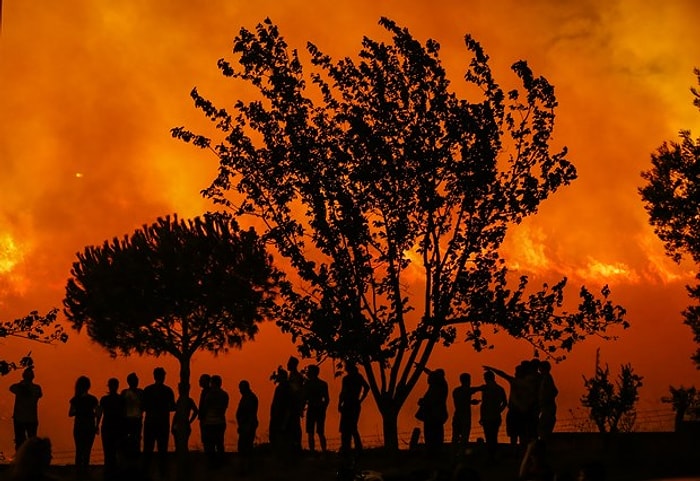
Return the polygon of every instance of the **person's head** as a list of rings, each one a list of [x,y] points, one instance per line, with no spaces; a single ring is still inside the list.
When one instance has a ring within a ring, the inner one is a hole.
[[[463,386],[469,387],[471,384],[471,377],[469,373],[461,373],[459,377],[460,383]]]
[[[543,374],[547,374],[551,372],[551,365],[549,361],[541,361],[539,365],[539,371]]]
[[[51,442],[48,438],[38,437],[30,437],[18,449],[14,459],[12,469],[13,479],[24,480],[30,480],[39,478],[46,472],[50,465],[52,458]]]
[[[307,367],[307,374],[310,379],[314,379],[318,378],[320,371],[320,367],[319,369],[318,365],[312,364]]]
[[[288,381],[288,373],[285,369],[280,366],[277,370],[276,374],[274,377],[275,382],[280,383]]]
[[[222,377],[219,375],[212,375],[211,378],[211,386],[214,388],[221,388],[222,386]]]
[[[32,367],[28,367],[23,371],[22,376],[23,380],[25,381],[32,382],[35,377],[34,369]]]
[[[239,382],[239,390],[241,394],[249,393],[251,390],[249,382],[247,380],[243,380]]]
[[[485,382],[490,383],[495,381],[495,376],[494,372],[488,370],[484,372],[484,378]]]
[[[295,356],[290,356],[287,363],[287,369],[291,372],[297,371],[298,369],[299,362],[298,358],[294,357]]]
[[[110,378],[107,383],[109,393],[117,393],[119,386],[119,380],[116,378]]]
[[[189,383],[184,383],[180,382],[179,384],[178,382],[178,392],[180,396],[186,397],[188,396],[190,391],[190,387]]]
[[[211,381],[211,377],[210,375],[205,373],[206,374],[202,374],[199,378],[199,386],[203,389],[208,388],[210,385]]]
[[[132,372],[127,376],[126,381],[127,379],[127,384],[130,388],[135,389],[138,387],[139,379],[136,373]]]
[[[153,370],[153,374],[154,380],[158,383],[162,383],[165,381],[166,373],[165,369],[162,367],[157,367]]]
[[[81,376],[77,378],[75,385],[75,394],[78,395],[86,394],[89,390],[91,386],[90,379],[86,376]]]
[[[346,362],[345,363],[345,371],[349,374],[353,374],[358,372],[358,369],[355,363],[348,361]]]

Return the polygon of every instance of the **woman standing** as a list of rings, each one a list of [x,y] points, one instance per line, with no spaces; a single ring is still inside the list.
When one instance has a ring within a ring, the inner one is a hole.
[[[449,391],[447,382],[445,378],[445,373],[443,369],[436,369],[432,371],[425,369],[428,373],[428,388],[425,394],[419,401],[419,405],[422,412],[422,420],[424,424],[424,437],[426,449],[433,454],[439,453],[444,443],[444,425],[448,418],[447,405],[447,400]]]
[[[98,399],[89,392],[91,384],[89,378],[85,376],[80,376],[77,380],[75,386],[75,395],[70,401],[69,416],[74,418],[73,434],[75,445],[75,460],[76,470],[79,477],[87,475],[90,459],[90,454],[97,430],[97,425],[96,421],[98,404]]]

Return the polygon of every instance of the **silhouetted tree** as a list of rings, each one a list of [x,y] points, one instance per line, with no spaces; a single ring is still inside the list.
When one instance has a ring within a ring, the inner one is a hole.
[[[466,338],[477,350],[488,346],[483,329],[485,323],[527,341],[548,354],[571,349],[574,343],[593,333],[603,335],[610,324],[623,323],[624,310],[607,302],[607,287],[601,300],[582,288],[579,312],[561,312],[565,280],[527,296],[524,276],[513,290],[507,284],[507,268],[497,253],[509,226],[536,212],[540,202],[577,176],[564,151],[549,152],[556,102],[552,87],[543,77],[535,77],[524,61],[512,65],[523,89],[505,92],[496,84],[481,45],[468,35],[465,44],[473,57],[465,75],[467,91],[479,97],[474,103],[451,92],[434,39],[422,44],[388,18],[379,22],[393,37],[389,45],[365,38],[357,60],[346,58],[335,62],[312,44],[306,46],[315,72],[305,78],[297,51],[290,50],[271,20],[266,20],[252,32],[243,28],[233,43],[240,69],[221,59],[218,64],[224,75],[255,86],[262,98],[234,104],[232,112],[218,108],[193,89],[194,102],[226,137],[220,144],[181,128],[172,129],[173,136],[214,152],[220,160],[219,175],[203,194],[239,213],[251,213],[266,222],[266,235],[288,261],[298,280],[281,291],[285,302],[277,323],[298,342],[303,356],[320,355],[356,361],[363,367],[382,416],[385,445],[397,448],[397,415],[438,343],[451,344],[456,338],[458,325],[466,326]],[[306,94],[309,78],[316,91]]]
[[[108,350],[111,355],[136,353],[153,355],[170,354],[180,362],[180,381],[189,384],[191,358],[196,351],[224,352],[231,347],[239,347],[258,332],[258,326],[273,303],[273,293],[280,276],[255,230],[241,230],[235,221],[219,215],[208,215],[190,220],[179,220],[177,216],[160,218],[154,224],[137,229],[132,235],[106,242],[102,246],[85,248],[73,265],[64,303],[66,315],[76,330],[86,327],[89,336]]]
[[[700,395],[694,386],[687,388],[681,386],[677,388],[669,386],[670,396],[660,398],[662,402],[671,404],[675,414],[674,419],[674,429],[676,432],[680,431],[685,414],[689,412],[696,416],[700,408]]]
[[[621,365],[621,370],[614,383],[610,378],[609,366],[602,367],[597,353],[596,358],[596,371],[594,376],[590,378],[583,377],[586,392],[581,399],[583,406],[589,409],[589,416],[596,425],[601,433],[628,431],[632,430],[636,416],[635,405],[639,398],[638,390],[642,385],[643,377],[635,374],[630,364]]]
[[[37,342],[50,344],[57,341],[65,343],[68,339],[68,335],[64,332],[63,327],[57,321],[58,309],[53,308],[44,315],[40,315],[37,310],[30,312],[27,316],[11,321],[7,321],[0,323],[0,339],[10,337],[21,338]],[[33,360],[30,353],[17,361],[12,361],[4,359],[0,359],[0,375],[5,375],[18,368],[23,368],[33,366]]]
[[[680,142],[664,142],[651,157],[652,169],[641,174],[646,183],[639,191],[655,232],[663,242],[667,253],[678,264],[684,256],[689,256],[699,267],[696,280],[700,281],[700,139],[693,140],[690,130],[680,130]],[[696,343],[700,343],[700,282],[696,286],[687,286],[690,297],[698,303],[683,310],[684,323],[690,326]],[[694,105],[700,109],[700,91],[691,87],[694,98]],[[700,370],[700,347],[692,358]],[[696,69],[695,73],[700,85],[700,69]]]

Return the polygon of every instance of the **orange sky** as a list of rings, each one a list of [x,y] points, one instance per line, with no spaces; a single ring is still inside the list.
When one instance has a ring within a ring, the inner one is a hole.
[[[652,232],[636,190],[653,150],[683,127],[700,133],[700,119],[689,94],[698,60],[700,6],[694,0],[662,2],[591,0],[583,1],[535,0],[527,2],[482,0],[428,1],[355,0],[346,2],[263,0],[256,2],[213,0],[198,3],[179,0],[123,0],[119,2],[4,0],[0,41],[0,319],[10,319],[34,310],[60,306],[66,279],[76,252],[172,212],[194,217],[212,206],[197,194],[213,177],[217,162],[205,153],[170,138],[169,128],[184,125],[197,130],[204,122],[187,95],[192,87],[223,105],[241,96],[216,70],[216,59],[229,55],[233,38],[242,25],[250,28],[269,15],[292,46],[301,49],[309,39],[334,57],[356,53],[362,35],[387,38],[376,22],[383,14],[408,27],[418,39],[435,38],[442,44],[442,57],[457,89],[467,60],[462,38],[467,31],[483,44],[501,83],[514,82],[508,66],[521,58],[555,85],[559,103],[555,141],[568,147],[580,179],[547,201],[537,215],[509,233],[504,254],[511,264],[540,281],[568,276],[573,296],[582,283],[595,290],[609,282],[615,301],[627,307],[632,327],[615,343],[602,344],[602,356],[614,367],[629,361],[645,379],[640,409],[654,409],[670,384],[699,384],[690,356],[694,348],[689,329],[681,324],[680,310],[688,303],[683,285],[691,281],[693,265],[677,266],[664,257],[662,246]],[[74,379],[82,373],[92,377],[95,394],[102,394],[107,377],[137,370],[146,383],[152,367],[163,362],[173,378],[177,370],[173,361],[133,358],[114,361],[83,336],[73,335],[67,346],[45,347],[9,340],[0,344],[4,356],[33,351],[38,364],[37,379],[47,393],[41,404],[41,432],[53,437],[57,451],[72,449],[66,413]],[[194,360],[194,376],[205,370],[222,373],[230,392],[245,375],[261,397],[261,415],[265,418],[270,396],[269,373],[293,351],[292,344],[269,324],[254,343],[215,360],[205,354]],[[482,363],[511,367],[520,357],[532,355],[526,346],[496,337],[497,350],[477,355],[462,343],[435,355],[432,366],[445,366],[452,385],[463,369],[478,373]],[[561,389],[561,416],[579,403],[582,375],[593,371],[595,340],[577,347],[568,360],[553,369]],[[11,397],[6,388],[16,375],[0,379],[0,451],[11,451]],[[361,427],[368,434],[378,433],[379,422],[369,406]],[[402,429],[412,428],[413,398],[403,412]],[[324,365],[322,375],[331,380],[331,366]],[[329,435],[335,435],[335,420],[329,420]]]

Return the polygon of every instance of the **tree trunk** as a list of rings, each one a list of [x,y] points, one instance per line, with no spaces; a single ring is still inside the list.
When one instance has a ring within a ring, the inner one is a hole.
[[[399,447],[398,440],[398,415],[400,408],[396,406],[396,403],[393,399],[384,404],[380,409],[380,413],[382,417],[384,447],[392,451],[398,451]]]
[[[190,369],[191,356],[179,356],[178,359],[180,366],[180,372],[179,383],[189,386],[190,384],[190,378],[191,374]],[[176,393],[180,390],[176,389]]]

